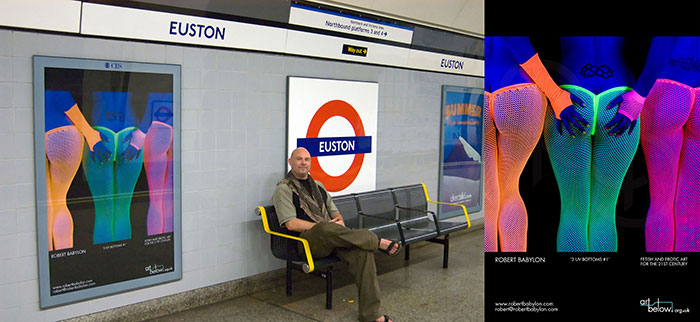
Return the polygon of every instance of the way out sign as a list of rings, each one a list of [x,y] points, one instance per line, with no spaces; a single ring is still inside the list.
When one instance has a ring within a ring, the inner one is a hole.
[[[312,157],[311,174],[314,179],[321,181],[330,193],[337,195],[372,190],[376,189],[376,161],[378,94],[378,83],[294,77],[288,77],[288,111],[287,126],[288,130],[287,155],[298,146],[308,149]]]

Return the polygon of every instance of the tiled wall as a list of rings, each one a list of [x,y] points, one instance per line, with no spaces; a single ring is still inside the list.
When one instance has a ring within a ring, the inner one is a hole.
[[[441,85],[483,86],[483,79],[281,55],[57,35],[0,29],[0,321],[50,321],[78,316],[254,275],[282,267],[282,262],[269,255],[269,241],[253,211],[257,205],[269,204],[274,185],[284,176],[286,111],[286,76],[291,75],[379,82],[379,100],[377,166],[377,188],[425,182],[433,199],[437,198]],[[182,174],[183,280],[176,282],[46,310],[39,309],[35,203],[32,80],[32,55],[59,56],[178,64],[182,64]]]

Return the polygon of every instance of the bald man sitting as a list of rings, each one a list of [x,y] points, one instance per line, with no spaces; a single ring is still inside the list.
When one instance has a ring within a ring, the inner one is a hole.
[[[313,258],[320,258],[335,255],[348,264],[348,269],[353,276],[358,289],[359,301],[359,322],[376,321],[391,321],[388,316],[379,314],[380,300],[380,291],[376,271],[374,252],[379,250],[392,256],[398,254],[401,246],[398,242],[380,238],[371,231],[364,229],[353,230],[345,227],[343,219],[324,186],[310,176],[311,156],[305,148],[297,148],[292,153],[288,161],[291,168],[285,179],[278,183],[272,199],[281,225],[285,225],[288,230],[299,233],[300,237],[308,240]]]

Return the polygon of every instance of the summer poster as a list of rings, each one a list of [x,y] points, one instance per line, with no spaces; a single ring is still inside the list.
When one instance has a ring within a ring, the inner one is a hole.
[[[443,86],[442,121],[441,171],[439,195],[439,201],[447,203],[463,204],[469,213],[481,210],[482,190],[483,186],[482,177],[482,153],[483,127],[482,119],[484,96],[482,89],[477,89],[449,86]],[[449,206],[441,205],[440,210],[440,218],[452,217],[463,213],[462,209],[455,206]]]

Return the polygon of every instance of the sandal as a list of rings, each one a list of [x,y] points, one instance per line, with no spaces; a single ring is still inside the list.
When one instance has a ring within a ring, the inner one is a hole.
[[[384,322],[392,321],[393,322],[393,320],[391,320],[391,318],[387,315],[383,315],[384,319],[385,319]]]
[[[392,242],[388,245],[386,249],[382,249],[381,247],[378,247],[379,250],[384,253],[392,257],[398,255],[402,247],[400,242],[396,241],[390,241]],[[391,251],[396,244],[398,244],[398,247],[394,253],[391,253]],[[381,241],[380,239],[379,246],[381,246]]]

